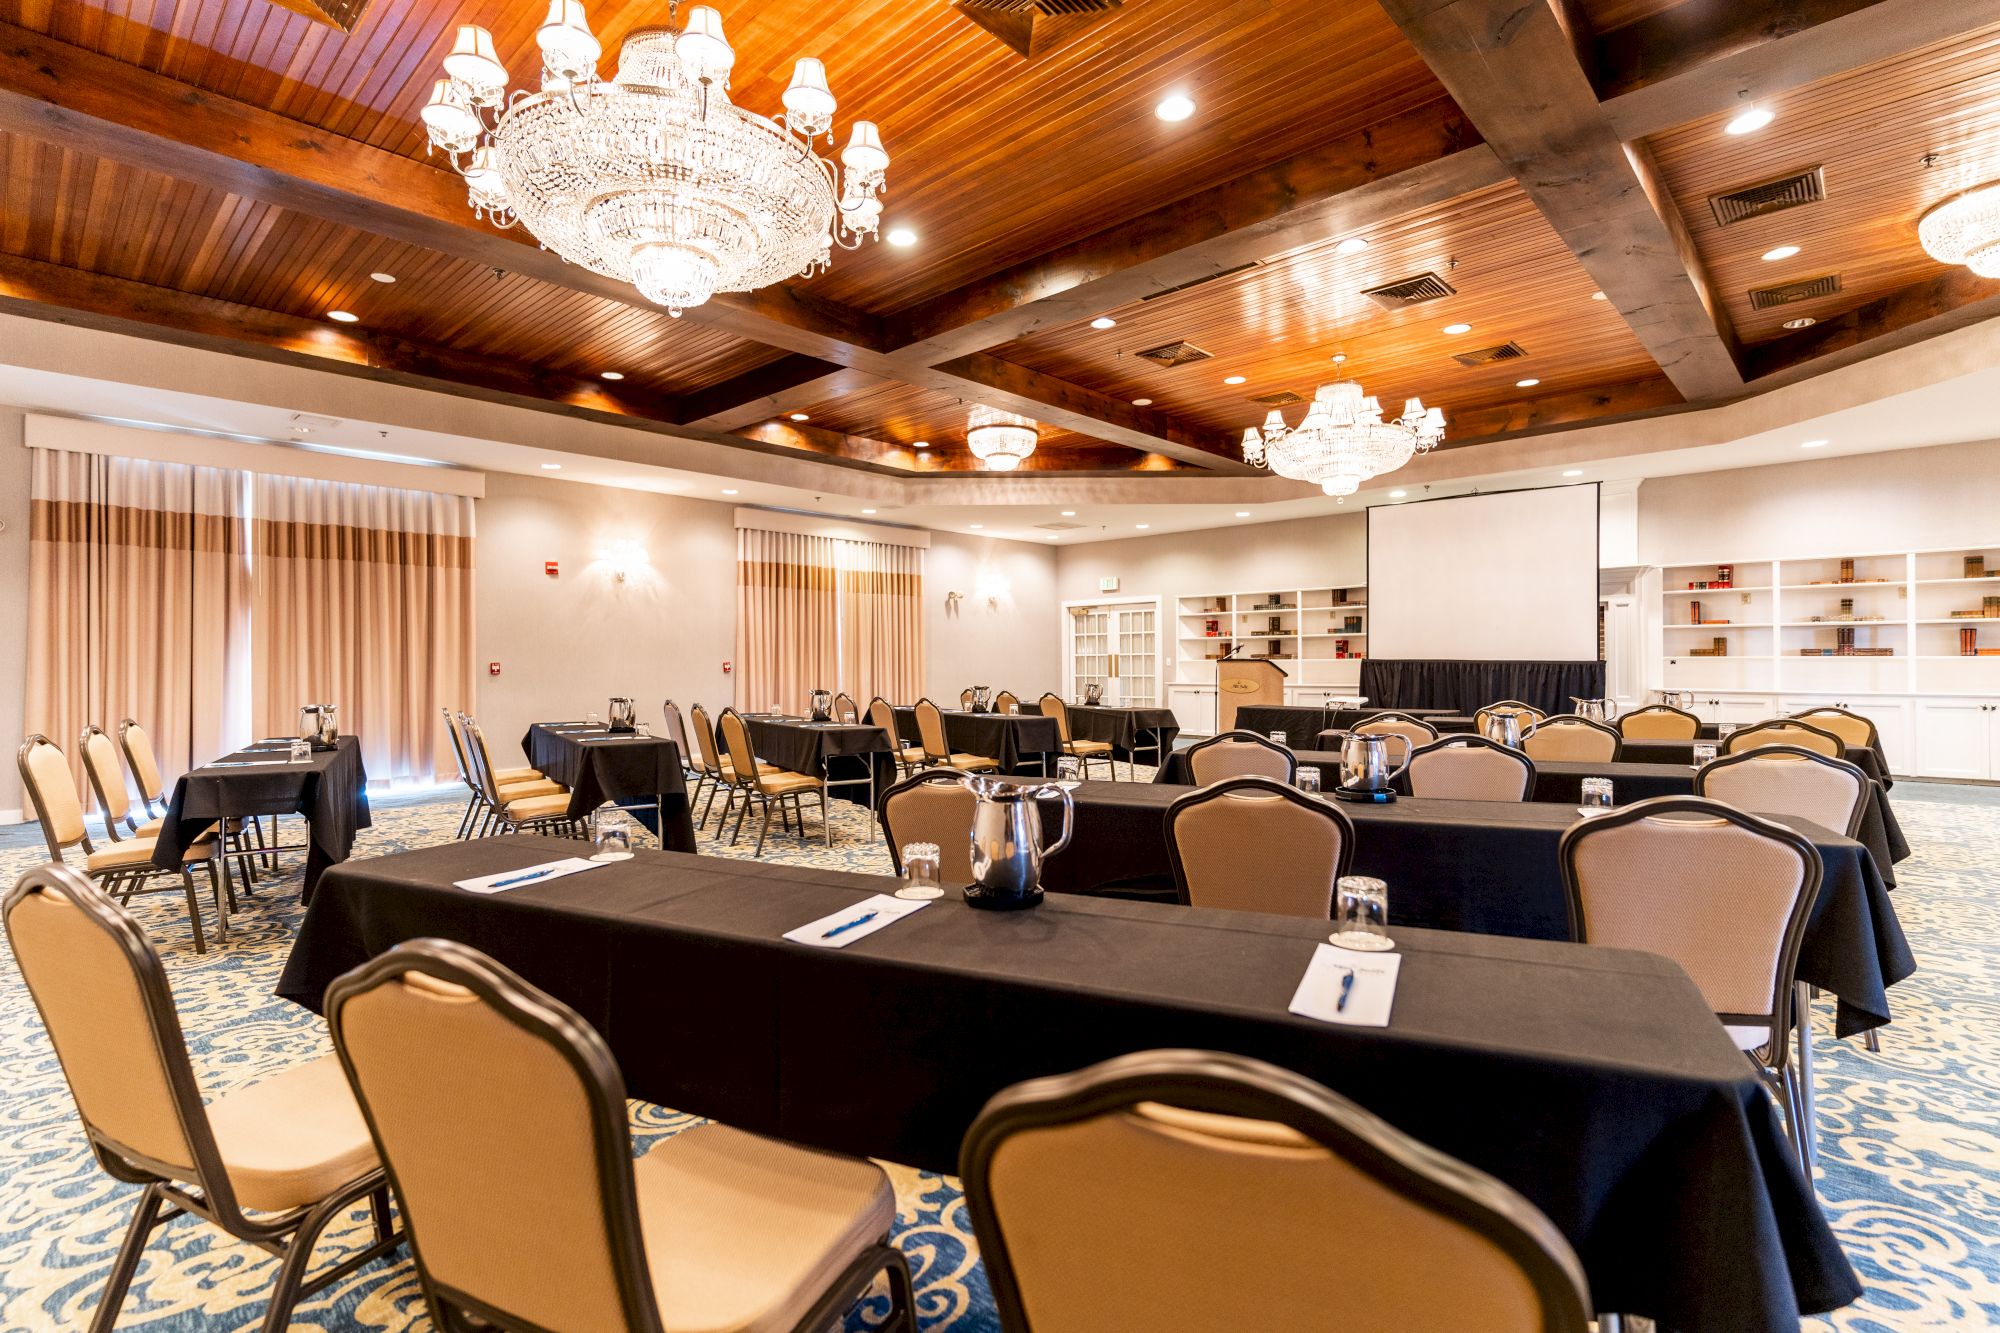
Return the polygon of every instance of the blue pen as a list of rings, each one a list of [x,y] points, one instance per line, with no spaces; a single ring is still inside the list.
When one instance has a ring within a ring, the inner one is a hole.
[[[495,889],[509,887],[539,879],[556,873],[557,867],[550,867],[498,881],[489,886]]]
[[[1336,1012],[1344,1012],[1350,996],[1355,980],[1355,974],[1352,969],[1346,969],[1336,1006]]]
[[[878,910],[872,910],[862,915],[829,929],[820,936],[822,940],[829,939],[870,922],[880,914]]]

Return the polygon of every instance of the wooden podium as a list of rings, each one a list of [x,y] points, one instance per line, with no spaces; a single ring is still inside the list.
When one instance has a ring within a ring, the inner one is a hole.
[[[1243,658],[1221,662],[1218,666],[1218,733],[1234,728],[1238,706],[1282,706],[1284,702],[1284,683],[1288,674],[1273,662],[1261,659]]]

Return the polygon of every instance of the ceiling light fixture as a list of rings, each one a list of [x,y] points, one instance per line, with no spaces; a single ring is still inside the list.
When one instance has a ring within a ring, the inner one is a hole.
[[[993,471],[1011,471],[1017,469],[1024,460],[1033,454],[1038,440],[1037,425],[1031,418],[976,404],[968,415],[967,444],[974,456]]]
[[[1145,523],[1134,524],[1136,530],[1145,530],[1149,529],[1150,525]]]
[[[1799,317],[1785,321],[1781,326],[1787,330],[1800,330],[1811,327],[1817,323],[1816,317]]]
[[[1455,323],[1445,326],[1442,331],[1446,334],[1455,336],[1470,332],[1471,325],[1463,323]]]
[[[1591,299],[1595,301],[1605,301],[1609,299],[1604,292],[1600,290],[1593,293]]]
[[[1339,365],[1344,364],[1348,358],[1346,354],[1342,353],[1336,353],[1330,359],[1332,364]]]
[[[1133,405],[1141,407],[1150,406],[1153,402],[1152,398],[1144,397],[1132,399]]]
[[[1782,245],[1765,252],[1761,257],[1764,262],[1775,262],[1790,258],[1801,252],[1801,247],[1794,245]]]
[[[912,443],[912,448],[918,450],[926,450],[930,448],[930,442],[926,440],[919,440]]]
[[[1932,207],[1918,222],[1919,241],[1926,253],[1940,262],[1968,266],[1978,277],[2000,277],[2000,183],[1989,183],[1964,191]]]
[[[1076,511],[1067,511],[1061,511],[1061,517],[1073,517],[1076,515]]]
[[[1406,497],[1408,491],[1400,489],[1392,490],[1389,494],[1391,499],[1400,499]]]
[[[1539,378],[1526,378],[1516,382],[1516,387],[1521,388],[1531,388],[1540,384]]]
[[[1825,439],[1815,439],[1802,442],[1800,447],[1803,449],[1815,449],[1823,447],[1827,445],[1829,441]]]
[[[909,227],[899,226],[887,232],[885,238],[888,244],[901,248],[906,248],[916,245],[918,238],[917,233]]]
[[[1250,511],[1235,511],[1235,518],[1247,518],[1251,516]]]
[[[542,60],[537,88],[507,92],[508,71],[497,58],[492,34],[476,24],[461,25],[422,118],[431,146],[445,153],[467,182],[472,212],[504,228],[517,222],[568,261],[633,285],[675,316],[721,292],[752,290],[829,268],[833,247],[855,248],[877,232],[888,156],[875,123],[856,120],[837,167],[814,148],[815,139],[831,132],[836,104],[819,59],[799,59],[775,120],[736,107],[727,95],[735,58],[716,8],[693,6],[682,24],[635,28],[621,45],[616,78],[601,80],[597,65],[604,49],[588,24],[582,0],[551,0],[548,19],[535,33]],[[759,69],[741,83],[762,84],[768,72]]]
[[[1416,453],[1429,451],[1445,437],[1445,421],[1440,408],[1425,408],[1419,398],[1407,399],[1402,418],[1385,422],[1378,400],[1366,396],[1360,382],[1342,381],[1320,386],[1300,426],[1288,429],[1280,409],[1272,408],[1261,428],[1246,429],[1241,444],[1244,460],[1254,466],[1268,466],[1280,476],[1319,484],[1327,495],[1344,496],[1355,493],[1366,479],[1399,469]]]
[[[388,284],[392,284],[398,280],[395,275],[385,272],[378,271],[370,274],[371,279],[379,283]]]
[[[1568,478],[1579,477],[1583,475],[1583,469],[1571,469],[1561,472],[1563,477]]]
[[[336,309],[327,311],[327,317],[332,320],[343,323],[353,323],[358,322],[359,316],[345,310]]]
[[[722,495],[732,496],[736,495],[740,492],[736,489],[726,488],[721,491]]]
[[[1225,377],[1223,382],[1227,385],[1239,385],[1246,382],[1246,377],[1242,375],[1232,375]]]
[[[552,471],[561,470],[562,465],[558,463],[543,462],[540,466],[542,470],[547,470]]]
[[[1768,125],[1774,120],[1774,113],[1764,108],[1752,108],[1742,112],[1729,121],[1724,128],[1725,133],[1735,136],[1751,133]]]
[[[878,511],[874,508],[862,508],[861,513],[865,515],[875,515]]]
[[[1336,254],[1345,256],[1359,253],[1369,249],[1370,242],[1360,237],[1348,237],[1339,242],[1335,248]]]
[[[1090,321],[1090,326],[1094,329],[1103,330],[1115,327],[1116,322],[1113,318],[1106,316],[1100,316]]]
[[[970,530],[982,530],[985,525],[976,523],[974,524],[968,524]]]
[[[796,422],[804,422],[810,419],[809,414],[804,412],[793,412],[788,415],[789,420]]]
[[[1186,120],[1195,112],[1196,105],[1191,98],[1181,93],[1171,93],[1156,104],[1155,113],[1160,120],[1172,123]]]
[[[622,372],[614,371],[605,371],[601,373],[601,378],[610,381],[622,381],[625,377]]]

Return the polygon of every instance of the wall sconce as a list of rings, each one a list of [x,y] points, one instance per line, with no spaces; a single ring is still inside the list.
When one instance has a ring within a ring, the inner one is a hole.
[[[607,566],[615,582],[624,583],[631,574],[647,566],[650,562],[647,550],[631,539],[623,539],[613,543],[608,549],[599,553],[599,560]]]

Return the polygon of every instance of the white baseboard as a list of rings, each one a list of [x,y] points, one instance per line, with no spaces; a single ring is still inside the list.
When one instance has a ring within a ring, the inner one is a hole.
[[[27,822],[22,808],[14,809],[0,809],[0,825],[13,825]]]

